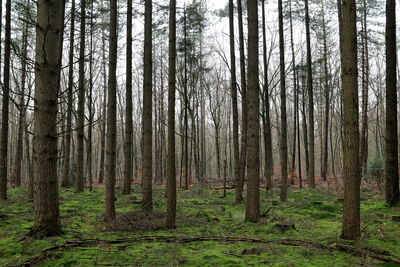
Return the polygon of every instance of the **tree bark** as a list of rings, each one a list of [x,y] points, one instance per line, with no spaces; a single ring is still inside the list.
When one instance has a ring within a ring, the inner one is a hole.
[[[4,62],[3,83],[2,116],[2,123],[0,141],[0,200],[7,200],[7,172],[8,168],[7,164],[8,156],[8,144],[9,122],[9,104],[10,82],[10,66],[11,44],[11,0],[6,0],[6,16],[5,35]]]
[[[79,193],[84,191],[84,135],[85,113],[85,60],[85,30],[86,10],[85,12],[86,4],[86,0],[81,0],[80,5],[81,10],[80,13],[80,42],[79,65],[79,78],[78,99],[77,122],[77,158],[75,188],[75,192]]]
[[[234,31],[234,7],[233,0],[229,0],[229,22],[230,44],[230,60],[231,90],[232,112],[233,125],[232,126],[233,133],[234,167],[234,176],[236,183],[236,190],[241,190],[240,176],[239,165],[239,149],[238,116],[237,93],[236,70],[235,50]]]
[[[116,123],[117,119],[117,77],[116,77],[117,61],[117,0],[110,0],[110,22],[109,57],[108,92],[107,115],[107,121],[106,160],[106,220],[111,221],[116,218],[115,205],[115,193],[116,171],[116,157],[117,127]]]
[[[145,31],[144,44],[144,77],[143,100],[143,175],[143,191],[142,208],[144,212],[152,212],[152,0],[145,0],[145,26],[144,33]]]
[[[240,174],[239,187],[235,188],[236,190],[236,202],[237,204],[241,203],[243,199],[242,195],[246,172],[246,161],[247,155],[246,151],[247,147],[247,131],[248,127],[247,108],[247,94],[246,73],[246,69],[244,47],[243,19],[242,4],[242,0],[237,0],[238,23],[239,37],[240,66],[241,85],[242,99],[242,113],[241,136],[241,140],[240,163]]]
[[[248,130],[247,151],[248,155],[247,174],[247,196],[245,220],[251,222],[258,222],[260,214],[259,176],[260,172],[259,137],[259,91],[258,40],[258,6],[256,0],[249,0],[248,3],[248,84],[248,116]]]
[[[35,236],[46,236],[59,235],[61,231],[59,212],[59,202],[57,176],[57,134],[56,130],[57,116],[57,107],[60,84],[60,78],[62,47],[62,42],[65,1],[61,0],[39,0],[37,3],[37,10],[36,57],[35,104],[34,123],[34,207],[35,221],[31,231]]]
[[[358,239],[360,236],[360,189],[361,173],[359,151],[359,126],[358,103],[357,57],[357,41],[356,18],[356,7],[355,0],[341,0],[342,18],[341,37],[342,80],[343,112],[343,157],[344,179],[344,205],[342,231],[342,237],[346,239]]]
[[[176,220],[176,171],[175,152],[176,148],[175,145],[175,109],[176,75],[176,0],[170,0],[169,13],[169,57],[168,90],[168,143],[167,166],[167,204],[166,227],[169,228],[175,228]]]
[[[281,201],[287,201],[287,180],[288,174],[287,170],[288,166],[287,135],[287,128],[286,105],[286,85],[285,81],[286,77],[285,69],[284,44],[284,32],[283,19],[282,0],[278,0],[279,24],[279,40],[280,62],[280,96],[281,102],[280,106],[281,118],[281,133],[280,137],[281,139],[280,146],[281,168],[281,184],[280,197]]]
[[[398,143],[397,132],[398,128],[397,115],[397,90],[396,61],[397,57],[396,44],[396,5],[395,0],[387,0],[386,3],[386,80],[386,117],[385,150],[386,154],[385,167],[385,175],[386,185],[385,189],[386,202],[391,205],[394,205],[399,202],[399,185],[398,162]]]
[[[126,107],[125,111],[126,115],[125,139],[124,150],[124,173],[123,190],[123,194],[131,194],[132,168],[132,145],[133,129],[132,106],[132,0],[128,0],[127,3],[127,45],[126,74]],[[161,162],[158,163],[161,164]]]
[[[308,100],[308,104],[309,110],[308,108],[309,121],[308,125],[309,127],[308,132],[309,136],[308,140],[309,146],[309,169],[308,173],[309,185],[311,188],[315,188],[315,164],[314,141],[314,101],[313,88],[312,65],[311,46],[310,27],[309,8],[308,4],[308,0],[305,0],[305,12],[306,30],[307,62],[307,78]]]

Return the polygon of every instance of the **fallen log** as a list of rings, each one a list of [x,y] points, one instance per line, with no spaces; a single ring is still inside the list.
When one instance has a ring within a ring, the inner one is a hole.
[[[352,247],[347,245],[334,243],[330,245],[304,240],[290,239],[277,239],[273,240],[250,237],[227,237],[205,236],[194,237],[176,236],[137,236],[139,237],[124,238],[112,240],[92,239],[84,239],[69,241],[63,244],[56,245],[52,247],[45,249],[38,255],[29,259],[15,266],[32,266],[50,257],[52,253],[61,250],[79,247],[87,247],[99,245],[128,244],[143,242],[155,242],[178,243],[186,243],[210,241],[230,243],[240,242],[257,243],[261,244],[274,243],[281,244],[281,245],[305,247],[330,251],[338,251],[347,253],[361,257],[368,257],[373,259],[391,263],[400,264],[400,259],[396,259],[394,255],[388,255],[388,253],[380,253],[368,248],[360,248]]]

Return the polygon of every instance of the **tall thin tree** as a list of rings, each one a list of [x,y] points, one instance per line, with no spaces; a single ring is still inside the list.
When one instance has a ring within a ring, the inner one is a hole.
[[[168,143],[167,166],[167,204],[166,227],[169,228],[175,228],[176,214],[176,173],[175,150],[175,105],[176,83],[176,0],[170,0],[169,13],[169,56],[168,89]]]
[[[386,158],[385,162],[386,198],[386,202],[392,205],[396,204],[400,199],[399,191],[398,155],[398,141],[397,132],[398,128],[397,115],[397,84],[396,67],[397,51],[396,44],[396,5],[395,0],[387,0],[386,3],[386,127],[385,144]]]
[[[234,9],[233,0],[229,0],[229,22],[230,44],[230,58],[231,92],[232,114],[233,146],[234,154],[234,173],[236,184],[236,190],[240,190],[241,186],[240,180],[239,163],[239,154],[238,119],[237,93],[236,70],[235,50],[234,31]]]
[[[73,65],[74,59],[74,44],[75,36],[74,38],[75,28],[75,0],[72,0],[71,5],[71,18],[70,31],[69,54],[69,67],[68,72],[67,105],[67,120],[65,141],[64,162],[62,178],[61,187],[68,187],[69,185],[70,162],[71,156],[71,141],[72,137],[71,133],[72,129],[72,120],[73,98],[73,76],[74,68],[73,70],[74,63]]]
[[[116,217],[115,208],[115,192],[116,170],[116,147],[117,137],[116,139],[117,131],[116,126],[117,114],[117,79],[116,75],[117,63],[117,10],[117,0],[110,0],[110,23],[109,52],[108,99],[107,106],[107,123],[106,152],[107,150],[106,163],[106,220],[111,221]]]
[[[312,70],[311,41],[310,26],[309,7],[308,0],[305,0],[305,12],[306,32],[307,62],[307,80],[308,102],[309,128],[308,132],[309,136],[308,140],[309,146],[309,168],[308,173],[309,185],[311,188],[315,188],[315,165],[314,142],[314,106],[313,83]]]
[[[81,0],[80,5],[80,39],[79,62],[79,76],[78,99],[77,122],[77,154],[76,171],[75,192],[82,192],[84,189],[84,135],[85,113],[85,84],[86,86],[85,77],[85,44],[86,14],[86,0]]]
[[[244,50],[245,50],[244,43],[243,17],[242,8],[242,0],[237,0],[238,23],[239,41],[240,65],[241,88],[242,104],[242,112],[241,135],[241,140],[240,163],[240,183],[238,188],[236,188],[236,203],[241,203],[243,199],[242,193],[243,189],[246,171],[246,161],[247,133],[247,99],[247,92],[245,55]]]
[[[286,98],[285,63],[284,36],[283,13],[282,0],[278,0],[279,24],[279,40],[280,62],[280,91],[281,107],[281,133],[280,146],[281,168],[281,184],[280,199],[283,201],[287,201],[287,189],[288,167],[288,162],[287,139],[287,126],[286,103]]]
[[[152,0],[145,0],[145,14],[144,37],[144,71],[143,100],[143,114],[142,118],[143,128],[143,162],[142,166],[143,170],[143,190],[142,209],[146,212],[150,212],[152,209],[152,70]]]
[[[126,117],[125,135],[124,154],[124,171],[123,194],[131,194],[132,168],[132,149],[133,129],[132,106],[132,0],[127,0],[127,36],[126,51],[127,49],[126,60],[126,111],[125,109]]]
[[[5,36],[4,59],[3,85],[2,108],[2,123],[0,141],[0,200],[7,200],[7,177],[8,145],[9,119],[9,105],[10,83],[10,67],[11,45],[11,0],[6,0],[6,15]]]

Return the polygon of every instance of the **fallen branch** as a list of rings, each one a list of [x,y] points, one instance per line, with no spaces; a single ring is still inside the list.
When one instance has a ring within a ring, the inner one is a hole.
[[[282,245],[307,247],[316,249],[320,249],[330,251],[339,251],[362,257],[368,257],[377,260],[393,263],[400,264],[400,259],[393,259],[394,255],[384,255],[366,248],[357,248],[341,244],[335,244],[327,245],[310,241],[291,239],[284,239],[272,240],[249,237],[217,237],[213,236],[195,237],[171,236],[138,236],[140,237],[124,238],[112,240],[90,239],[84,239],[71,241],[45,249],[38,255],[16,266],[32,266],[46,259],[51,256],[51,253],[56,251],[78,247],[87,247],[99,245],[125,244],[129,244],[141,242],[151,242],[182,243],[202,242],[206,241],[225,242],[229,243],[242,242],[265,244],[268,243],[277,243]]]

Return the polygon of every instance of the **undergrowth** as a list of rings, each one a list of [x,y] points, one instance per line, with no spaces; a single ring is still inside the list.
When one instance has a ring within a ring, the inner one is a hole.
[[[40,253],[43,249],[72,240],[87,238],[112,239],[145,235],[194,236],[246,236],[274,240],[289,238],[314,241],[325,244],[340,243],[383,250],[400,257],[400,223],[392,221],[392,216],[399,215],[400,207],[389,207],[385,205],[382,197],[371,192],[363,192],[361,208],[362,218],[362,239],[356,242],[340,240],[340,235],[343,203],[338,195],[328,191],[304,189],[289,191],[289,202],[279,202],[279,191],[261,192],[261,212],[264,216],[258,224],[244,222],[244,204],[234,204],[235,197],[234,190],[228,190],[227,198],[222,198],[222,191],[196,187],[188,191],[178,190],[178,203],[177,230],[151,230],[117,231],[110,228],[103,222],[104,208],[104,190],[99,188],[79,194],[70,189],[61,191],[60,204],[61,220],[64,236],[41,240],[35,240],[25,237],[33,223],[33,215],[32,202],[26,201],[26,189],[10,189],[9,200],[0,203],[0,266],[10,266],[17,265]],[[38,265],[43,266],[102,266],[109,265],[136,266],[263,266],[356,266],[360,265],[379,266],[390,266],[390,265],[340,252],[330,252],[302,247],[293,247],[276,244],[225,243],[208,241],[183,244],[149,242],[76,248],[58,251]],[[134,188],[134,193],[128,196],[117,194],[117,214],[123,214],[140,210],[140,194],[138,188]],[[166,208],[164,188],[158,187],[154,190],[154,208],[156,212],[164,212]],[[294,223],[294,229],[282,232],[275,225],[284,222]]]

